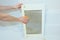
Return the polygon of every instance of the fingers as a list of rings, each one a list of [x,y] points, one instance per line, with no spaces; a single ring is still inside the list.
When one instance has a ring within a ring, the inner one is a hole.
[[[20,17],[19,19],[21,20],[19,21],[25,24],[29,23],[28,22],[28,18],[26,17]]]
[[[25,24],[29,23],[28,22],[28,19],[24,19],[22,22]]]
[[[16,8],[21,9],[21,8],[23,4],[21,3],[20,3],[15,6]]]
[[[28,16],[23,16],[24,20],[23,23],[26,24],[28,23]]]
[[[21,8],[23,4],[22,3],[17,5],[19,10]]]

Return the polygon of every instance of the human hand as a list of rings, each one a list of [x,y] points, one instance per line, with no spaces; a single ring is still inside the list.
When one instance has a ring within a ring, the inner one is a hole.
[[[21,8],[23,4],[21,3],[17,4],[13,7],[16,9],[20,9]]]
[[[23,16],[19,18],[20,22],[25,23],[23,24],[27,24],[28,20],[29,20],[27,16]]]

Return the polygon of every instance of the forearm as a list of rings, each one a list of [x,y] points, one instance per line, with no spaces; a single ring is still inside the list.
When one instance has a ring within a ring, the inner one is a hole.
[[[8,10],[15,9],[15,7],[11,6],[0,6],[0,10]]]
[[[0,13],[0,20],[7,21],[19,21],[19,19],[15,17],[8,15],[9,14]]]
[[[6,16],[8,17],[4,17],[3,20],[4,21],[15,22],[19,22],[21,21],[17,18],[13,16]]]
[[[0,20],[6,16],[9,14],[5,14],[0,12]]]

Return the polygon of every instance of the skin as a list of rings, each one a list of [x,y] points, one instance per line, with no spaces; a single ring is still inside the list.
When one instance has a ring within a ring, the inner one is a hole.
[[[17,18],[13,16],[11,16],[2,12],[0,12],[0,20],[12,22],[12,21],[21,22],[25,24],[27,24],[28,20],[28,18],[23,17]],[[3,10],[1,11],[6,10],[17,9],[21,9],[22,4],[18,4],[14,6],[2,6],[1,4],[0,9],[0,11]]]
[[[19,4],[18,4],[14,6],[6,6],[0,5],[0,10],[7,10],[16,9],[20,9],[22,5],[21,3]]]

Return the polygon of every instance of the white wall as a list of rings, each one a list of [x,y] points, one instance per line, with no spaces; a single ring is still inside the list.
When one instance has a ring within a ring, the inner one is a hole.
[[[45,12],[46,10],[46,17],[45,30],[45,34],[46,40],[60,40],[60,17],[59,19],[60,15],[60,0],[31,0],[27,2],[32,4],[33,3],[38,3],[36,4],[40,3],[44,3],[46,7],[44,8],[46,8]]]
[[[46,3],[46,22],[45,31],[45,35],[47,39],[48,40],[60,40],[60,18],[59,20],[60,14],[60,3],[59,2],[60,0],[47,0]]]

